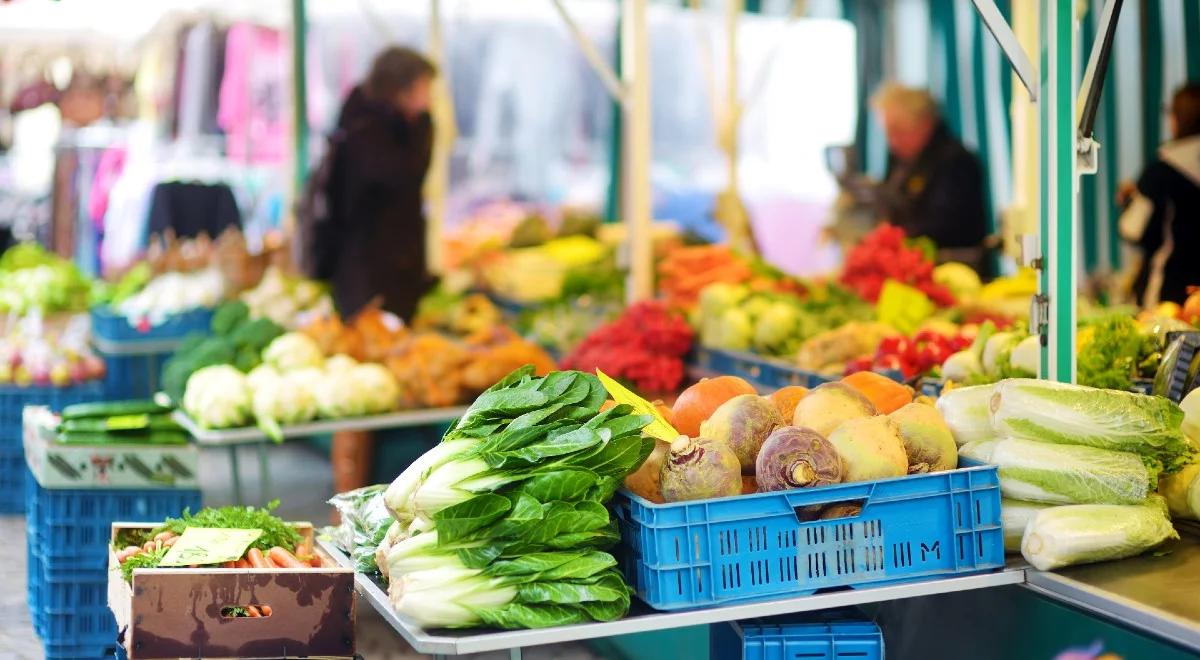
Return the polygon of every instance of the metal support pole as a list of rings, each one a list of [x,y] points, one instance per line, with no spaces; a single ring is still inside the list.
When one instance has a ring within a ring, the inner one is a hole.
[[[1041,3],[1041,65],[1039,69],[1040,104],[1039,113],[1041,192],[1040,244],[1042,265],[1039,281],[1039,301],[1035,305],[1031,323],[1044,337],[1040,372],[1042,377],[1061,382],[1074,382],[1076,361],[1074,348],[1077,307],[1077,258],[1075,246],[1075,223],[1078,204],[1078,182],[1076,159],[1075,97],[1073,80],[1074,28],[1074,0],[1046,0]]]
[[[444,258],[441,238],[447,211],[447,199],[450,175],[450,161],[454,144],[458,134],[449,77],[449,67],[445,57],[445,47],[440,8],[440,0],[431,0],[428,30],[428,52],[439,73],[432,82],[432,101],[430,111],[434,127],[433,147],[430,167],[424,182],[424,197],[427,206],[426,233],[424,237],[429,271],[440,275],[444,270]]]
[[[653,295],[651,227],[651,195],[650,170],[651,150],[650,75],[646,12],[647,0],[622,0],[622,75],[626,97],[623,108],[624,181],[622,207],[627,230],[629,269],[626,295],[630,302],[647,299]]]
[[[308,174],[308,129],[306,61],[307,25],[306,0],[292,0],[291,33],[293,96],[293,198],[302,190]]]

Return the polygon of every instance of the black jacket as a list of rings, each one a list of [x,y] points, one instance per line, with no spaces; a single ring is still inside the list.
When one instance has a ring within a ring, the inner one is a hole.
[[[384,308],[411,322],[418,300],[429,288],[425,241],[426,222],[423,214],[422,183],[431,161],[432,127],[428,114],[410,123],[388,106],[370,101],[357,87],[344,102],[338,122],[340,136],[333,142],[334,153],[330,184],[331,223],[332,285],[335,304],[344,317],[351,317],[374,298],[379,297]]]
[[[1159,151],[1159,158],[1148,166],[1137,182],[1138,195],[1150,203],[1152,210],[1140,225],[1135,235],[1129,235],[1125,216],[1121,218],[1122,232],[1142,250],[1143,259],[1134,283],[1134,291],[1140,304],[1171,301],[1181,304],[1188,298],[1188,287],[1200,285],[1200,261],[1195,257],[1194,248],[1200,244],[1200,135],[1164,145]],[[1153,288],[1158,295],[1147,298],[1147,291]]]
[[[984,191],[985,179],[981,163],[959,140],[952,136],[943,124],[939,126],[921,155],[910,165],[889,157],[886,180],[880,189],[880,217],[903,228],[910,237],[924,236],[930,238],[940,248],[964,248],[980,246],[987,235],[986,205]]]

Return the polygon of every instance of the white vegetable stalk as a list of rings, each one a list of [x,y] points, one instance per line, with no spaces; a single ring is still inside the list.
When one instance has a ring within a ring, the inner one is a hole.
[[[956,442],[960,446],[975,441],[993,439],[998,437],[992,427],[990,405],[993,389],[992,384],[957,388],[943,394],[938,398],[936,406],[951,430]]]
[[[443,509],[471,498],[474,493],[465,489],[464,484],[469,481],[479,482],[480,489],[487,489],[483,482],[488,479],[473,479],[474,477],[487,475],[490,467],[484,460],[476,458],[461,460],[453,460],[431,470],[413,494],[413,509],[415,513],[431,517]],[[494,476],[489,478],[498,486],[506,482],[503,478]]]
[[[1166,540],[1179,538],[1166,515],[1161,499],[1155,498],[1145,504],[1131,505],[1081,505],[1054,507],[1038,512],[1028,523],[1021,548],[1023,557],[1038,570],[1051,570],[1070,565],[1124,558],[1136,555],[1154,547]]]
[[[1029,522],[1041,511],[1051,507],[1052,505],[1015,500],[1004,498],[1001,505],[1001,515],[1005,552],[1020,553],[1024,533]]]
[[[413,496],[430,471],[453,459],[478,442],[472,438],[455,440],[443,441],[416,459],[389,485],[384,495],[385,503],[396,519],[404,522],[411,521],[415,514],[413,506]]]
[[[462,626],[480,622],[474,611],[501,608],[511,603],[518,595],[515,587],[502,585],[500,581],[483,576],[481,570],[445,567],[414,572],[394,578],[389,585],[389,597],[397,612],[412,619],[423,627],[439,627]]]

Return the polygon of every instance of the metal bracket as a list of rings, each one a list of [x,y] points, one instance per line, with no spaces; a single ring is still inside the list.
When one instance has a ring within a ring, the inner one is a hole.
[[[1033,103],[1038,101],[1038,78],[1031,61],[1017,39],[1011,27],[1005,20],[993,0],[972,0],[984,24],[989,30],[1008,59],[1012,67],[1026,89]]]
[[[1036,294],[1031,298],[1030,315],[1030,331],[1038,334],[1041,345],[1048,346],[1048,334],[1050,313],[1049,312],[1049,298],[1044,294]]]
[[[1018,237],[1020,251],[1019,260],[1021,265],[1041,270],[1044,264],[1041,252],[1041,244],[1040,237],[1036,234],[1023,234]]]
[[[1077,137],[1077,149],[1076,160],[1078,173],[1081,175],[1095,175],[1098,169],[1100,143],[1091,137],[1082,135]]]

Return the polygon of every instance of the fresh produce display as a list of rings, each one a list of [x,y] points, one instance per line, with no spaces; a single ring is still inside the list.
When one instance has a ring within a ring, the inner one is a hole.
[[[611,248],[594,239],[584,236],[571,236],[551,240],[534,247],[514,248],[495,255],[483,267],[483,278],[489,290],[507,299],[520,303],[534,303],[558,299],[563,295],[572,273],[584,273],[583,279],[599,282],[611,281],[618,277]]]
[[[35,311],[47,314],[58,312],[82,312],[88,308],[92,295],[92,283],[73,263],[47,251],[35,243],[23,243],[10,248],[0,256],[0,314],[11,314],[23,315]]]
[[[324,567],[322,558],[312,552],[311,544],[305,543],[297,528],[271,513],[279,505],[277,500],[262,508],[234,506],[202,509],[194,514],[187,510],[178,518],[169,518],[161,525],[149,530],[127,529],[121,531],[111,546],[124,581],[131,583],[135,569],[168,567],[160,565],[170,549],[189,527],[246,530],[261,530],[261,535],[251,542],[242,558],[204,566],[210,568],[241,569],[301,568],[308,569]],[[269,605],[260,611],[251,611],[255,608],[227,612],[225,616],[271,616]]]
[[[763,492],[820,486],[839,483],[845,479],[842,459],[836,448],[820,434],[810,429],[790,426],[783,426],[772,432],[765,440],[756,458],[755,469],[755,478],[757,489]]]
[[[1029,521],[1035,517],[1037,513],[1056,505],[1001,498],[1001,514],[1004,537],[1005,551],[1009,553],[1020,553],[1024,533]]]
[[[757,457],[766,438],[785,423],[775,406],[769,399],[753,394],[746,394],[732,398],[717,408],[710,417],[700,425],[700,436],[717,442],[733,450],[739,462],[743,474],[753,474]]]
[[[200,308],[214,308],[226,293],[226,284],[220,271],[214,267],[188,273],[170,272],[155,277],[136,293],[112,303],[114,311],[127,319],[130,325],[136,327],[153,327],[162,324],[169,316]]]
[[[1117,559],[1134,556],[1153,548],[1167,540],[1179,538],[1167,515],[1166,506],[1161,497],[1153,496],[1144,503],[1127,505],[1075,505],[1050,508],[1037,512],[1027,524],[1021,546],[1022,555],[1038,570],[1051,570],[1069,565]]]
[[[1175,473],[1162,477],[1159,482],[1159,494],[1163,496],[1173,517],[1191,520],[1200,520],[1200,463],[1191,463]]]
[[[912,402],[914,393],[911,387],[897,382],[885,376],[869,371],[859,371],[846,376],[841,380],[842,384],[847,385],[857,391],[868,399],[879,413],[890,414]]]
[[[1012,548],[1023,516],[1029,519],[1023,533],[1022,552],[1030,563],[1045,570],[1065,565],[1131,556],[1175,536],[1167,516],[1167,504],[1153,491],[1157,486],[1173,497],[1176,509],[1186,514],[1191,480],[1186,471],[1197,451],[1182,431],[1185,414],[1179,406],[1166,398],[1016,377],[991,385],[960,388],[947,393],[937,401],[959,446],[959,458],[997,464],[1006,509],[1006,545]]]
[[[63,387],[101,379],[106,375],[105,363],[92,352],[89,342],[89,321],[85,314],[47,318],[36,312],[23,317],[15,317],[6,322],[0,316],[0,386],[13,385],[18,387],[47,386]]]
[[[70,405],[62,410],[56,441],[60,443],[76,445],[132,444],[152,445],[185,444],[189,436],[170,416],[172,408],[150,400],[132,400]]]
[[[838,286],[812,284],[803,298],[793,293],[756,292],[748,285],[717,283],[702,289],[693,322],[698,329],[700,343],[708,347],[731,350],[751,350],[759,354],[792,357],[805,341],[851,321],[863,321],[874,317],[871,307],[860,299]]]
[[[753,275],[753,271],[747,263],[727,246],[715,245],[677,247],[657,263],[658,287],[668,305],[678,308],[689,309],[696,305],[703,290],[709,286],[717,283],[730,284],[739,284],[749,281]]]
[[[581,296],[576,298],[537,306],[522,312],[516,322],[517,329],[527,338],[557,355],[566,355],[577,347],[585,338],[599,327],[614,320],[621,315],[624,306],[619,300],[587,296]]]
[[[255,287],[241,293],[240,300],[247,305],[252,319],[266,318],[286,329],[295,329],[303,325],[308,317],[333,313],[333,305],[325,286],[317,282],[300,277],[286,274],[278,266],[270,266],[264,272],[262,278]]]
[[[925,403],[912,402],[890,412],[881,407],[880,411],[889,414],[891,420],[896,426],[907,456],[908,473],[938,472],[954,469],[957,465],[957,447],[951,430],[936,408]]]
[[[484,295],[476,293],[463,295],[449,291],[444,288],[438,288],[421,299],[413,325],[413,329],[419,332],[441,332],[459,336],[465,336],[485,331],[500,324],[502,320],[500,310]]]
[[[396,520],[379,549],[376,560],[389,583],[388,592],[396,611],[427,627],[540,627],[619,618],[628,610],[630,594],[612,556],[602,550],[617,541],[616,528],[604,504],[626,476],[634,472],[651,453],[655,442],[640,433],[651,417],[632,415],[628,405],[599,410],[608,395],[597,377],[567,370],[536,378],[530,366],[510,374],[478,398],[438,446],[418,459],[388,487],[383,498]]]
[[[250,319],[248,305],[236,301],[224,303],[216,309],[210,325],[211,336],[199,333],[188,336],[181,343],[175,354],[164,363],[161,378],[162,390],[175,401],[182,401],[186,387],[192,375],[204,367],[220,365],[233,365],[235,371],[248,372],[260,364],[262,351],[276,338],[283,333],[284,329],[269,319]]]
[[[852,419],[872,417],[880,413],[869,399],[853,387],[843,382],[823,383],[815,388],[799,401],[793,414],[792,425],[811,429],[826,437],[844,423]]]
[[[866,300],[874,302],[879,299],[886,281],[891,280],[911,286],[923,293],[940,308],[954,304],[954,296],[947,287],[934,281],[933,277],[934,265],[931,258],[919,247],[908,244],[903,230],[898,227],[885,223],[866,235],[860,243],[852,249],[846,257],[840,281]]]
[[[672,408],[671,415],[675,429],[685,436],[694,437],[699,436],[701,424],[709,418],[722,404],[738,395],[756,394],[756,389],[743,379],[733,376],[721,376],[709,379],[703,379],[683,391],[676,400]]]
[[[684,319],[659,302],[650,301],[633,304],[615,320],[599,327],[585,338],[574,350],[562,359],[563,368],[591,372],[599,369],[643,392],[665,393],[677,390],[684,377],[683,357],[691,347],[693,332]]]
[[[873,356],[849,361],[844,372],[848,374],[873,370],[891,370],[900,372],[907,382],[921,376],[939,370],[944,362],[954,353],[966,349],[972,344],[973,336],[966,332],[947,334],[932,328],[925,328],[916,332],[911,338],[894,334],[883,338],[876,348]]]
[[[847,364],[864,357],[871,358],[884,338],[895,334],[895,329],[886,324],[870,321],[852,321],[833,329],[818,333],[805,341],[796,352],[795,365],[801,369],[824,375],[839,376],[845,372]]]
[[[660,485],[662,498],[667,502],[735,496],[742,493],[742,466],[738,455],[733,448],[723,442],[703,437],[693,438],[682,436],[671,443],[669,453],[661,468]]]

